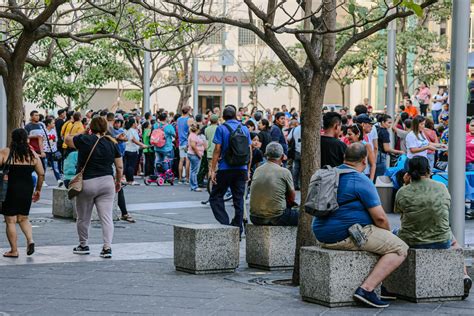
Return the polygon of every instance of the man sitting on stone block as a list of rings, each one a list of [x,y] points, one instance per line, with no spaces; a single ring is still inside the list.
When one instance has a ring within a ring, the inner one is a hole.
[[[445,185],[439,182],[430,179],[430,165],[427,158],[419,156],[409,160],[408,165],[408,171],[404,177],[405,185],[397,192],[394,211],[401,214],[401,228],[395,233],[412,248],[419,249],[457,249],[461,248],[452,234],[449,222],[449,213],[451,205],[451,197]],[[471,278],[468,276],[466,267],[464,267],[464,298],[468,297],[472,282]]]
[[[291,173],[288,169],[281,167],[284,156],[283,148],[278,142],[272,142],[267,145],[265,154],[268,160],[265,164],[257,168],[253,176],[251,185],[250,206],[250,216],[251,220],[254,225],[291,226],[297,226],[298,222],[298,210],[291,207],[296,205],[295,200],[295,192]]]
[[[404,261],[407,255],[408,245],[391,232],[388,219],[383,209],[376,189],[373,183],[363,172],[367,165],[367,151],[363,143],[354,143],[347,148],[344,158],[344,164],[338,167],[342,169],[352,169],[357,172],[344,173],[340,174],[337,198],[339,208],[325,217],[315,217],[313,223],[313,232],[323,248],[338,250],[367,251],[381,256],[377,264],[360,287],[355,292],[354,299],[372,307],[387,307],[389,304],[378,297],[374,289]],[[391,299],[386,294],[382,286],[382,299]]]

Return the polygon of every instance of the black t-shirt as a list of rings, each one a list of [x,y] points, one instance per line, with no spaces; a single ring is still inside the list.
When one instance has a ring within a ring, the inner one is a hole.
[[[386,143],[390,144],[390,137],[389,133],[386,128],[379,128],[378,131],[378,147],[380,152],[385,153],[384,147],[383,144]]]
[[[258,133],[259,140],[262,144],[260,149],[262,153],[265,153],[267,145],[272,141],[272,138],[269,131],[265,130],[263,130]]]
[[[336,167],[343,164],[344,159],[344,155],[347,147],[345,143],[336,138],[322,135],[320,143],[321,161],[321,167],[328,165],[332,167]]]
[[[121,156],[117,145],[106,138],[101,138],[94,151],[84,171],[83,179],[86,180],[109,175],[113,175],[113,171],[112,167],[115,158],[120,158]],[[86,161],[89,154],[98,138],[96,135],[86,135],[82,134],[74,137],[73,140],[75,146],[78,150],[78,155],[77,172],[79,172]]]

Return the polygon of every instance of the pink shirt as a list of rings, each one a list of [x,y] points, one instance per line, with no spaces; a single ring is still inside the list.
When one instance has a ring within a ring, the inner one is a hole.
[[[206,141],[204,140],[195,133],[190,133],[188,139],[188,153],[190,154],[197,155],[197,154],[202,157],[203,154],[206,147]],[[196,154],[191,146],[191,141],[195,142],[198,150],[198,154],[197,152]]]
[[[469,133],[467,133],[466,138],[466,164],[474,162],[474,136]]]
[[[423,132],[425,136],[429,141],[429,142],[434,143],[438,143],[438,139],[435,131],[427,128],[426,127],[423,131]],[[434,154],[434,151],[432,150],[428,150],[428,154]]]
[[[423,101],[424,104],[429,104],[429,101],[431,97],[431,92],[429,88],[428,87],[424,87],[426,88],[421,89],[417,96],[418,96],[419,101]]]

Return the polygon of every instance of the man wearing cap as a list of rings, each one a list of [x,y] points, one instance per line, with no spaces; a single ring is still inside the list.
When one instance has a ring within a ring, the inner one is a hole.
[[[252,177],[250,201],[250,217],[253,224],[258,225],[281,226],[297,226],[298,222],[298,210],[290,208],[295,205],[295,193],[292,176],[288,169],[281,167],[284,155],[282,146],[276,142],[271,142],[266,149],[266,153],[267,163],[257,168]]]

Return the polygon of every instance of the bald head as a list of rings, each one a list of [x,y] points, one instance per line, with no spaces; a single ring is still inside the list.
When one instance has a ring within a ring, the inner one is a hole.
[[[345,153],[344,159],[344,163],[346,163],[352,165],[356,164],[361,163],[367,158],[367,150],[365,146],[365,145],[360,142],[356,142],[348,146]]]

